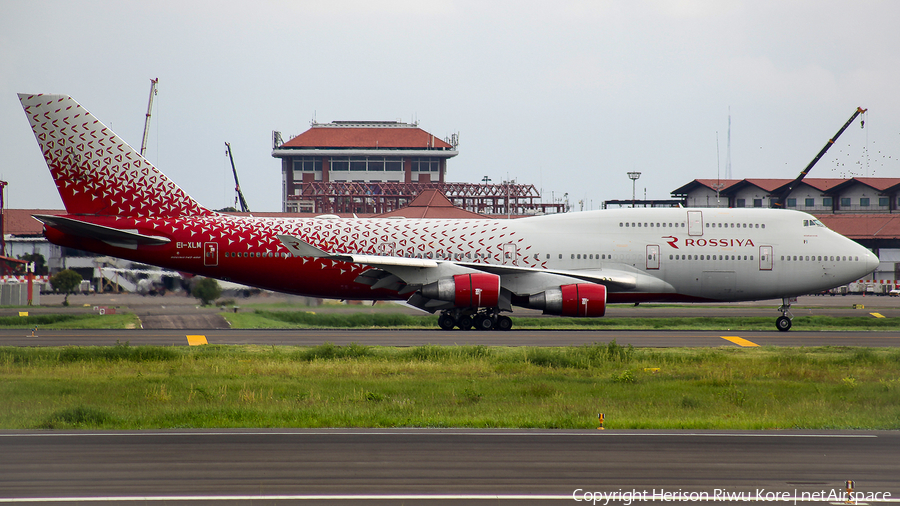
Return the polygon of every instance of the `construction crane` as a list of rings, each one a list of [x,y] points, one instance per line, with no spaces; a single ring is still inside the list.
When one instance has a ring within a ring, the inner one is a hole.
[[[239,183],[238,176],[233,159],[230,144],[225,142],[227,153],[230,160],[235,182],[235,189],[236,193],[235,198],[235,209],[239,203],[242,212],[251,212],[247,203],[242,193]]]
[[[152,106],[154,97],[157,93],[158,78],[154,79],[151,79],[151,86],[148,104],[148,107],[146,115],[142,141],[140,151],[142,158],[145,154],[148,137]]]
[[[773,202],[773,207],[784,208],[789,195],[800,183],[817,162],[821,159],[834,143],[852,122],[861,114],[865,113],[868,110],[858,107],[847,122],[840,128],[833,138],[829,139],[826,144],[799,175],[796,179],[786,186]],[[864,118],[861,122],[861,127],[864,127],[865,121]]]

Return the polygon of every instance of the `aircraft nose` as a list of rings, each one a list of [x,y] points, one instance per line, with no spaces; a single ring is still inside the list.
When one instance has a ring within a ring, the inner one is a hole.
[[[867,250],[866,251],[865,261],[866,269],[867,274],[875,270],[879,266],[880,262],[879,258],[873,253]]]

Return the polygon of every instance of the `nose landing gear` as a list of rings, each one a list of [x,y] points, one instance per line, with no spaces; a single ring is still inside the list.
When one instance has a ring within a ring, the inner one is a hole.
[[[793,315],[790,311],[791,302],[790,298],[786,297],[782,299],[782,305],[778,310],[782,312],[782,316],[776,319],[776,327],[779,331],[786,332],[791,328]]]

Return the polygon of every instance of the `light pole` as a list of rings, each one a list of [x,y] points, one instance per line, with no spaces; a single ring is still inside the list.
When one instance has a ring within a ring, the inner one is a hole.
[[[627,173],[628,177],[632,180],[633,185],[633,189],[632,208],[636,207],[635,206],[635,188],[636,180],[640,178],[641,172],[632,171]]]

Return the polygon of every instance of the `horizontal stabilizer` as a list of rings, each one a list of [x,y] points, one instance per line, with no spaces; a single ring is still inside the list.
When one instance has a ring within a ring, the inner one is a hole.
[[[169,243],[170,239],[164,237],[141,234],[136,231],[124,230],[98,225],[60,216],[42,215],[33,215],[33,217],[45,225],[70,235],[100,240],[117,246],[130,248],[139,245],[163,245]]]

